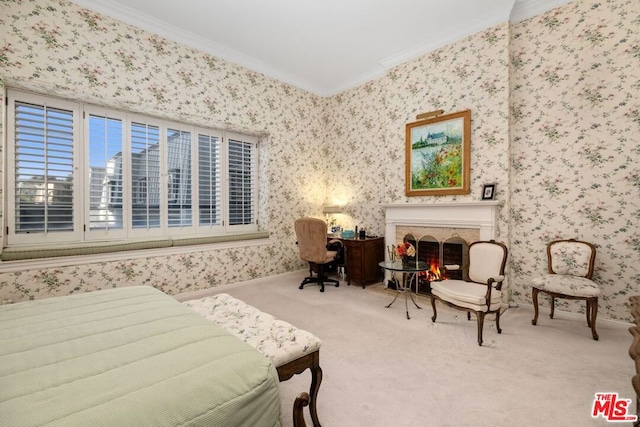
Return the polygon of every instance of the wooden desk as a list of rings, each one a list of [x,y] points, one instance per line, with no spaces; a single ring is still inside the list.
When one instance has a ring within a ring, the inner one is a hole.
[[[381,281],[383,276],[382,271],[378,264],[385,259],[384,237],[372,237],[363,239],[355,238],[350,239],[336,238],[343,242],[345,253],[345,268],[347,276],[347,284],[350,285],[352,281],[362,284],[363,289],[369,283]]]

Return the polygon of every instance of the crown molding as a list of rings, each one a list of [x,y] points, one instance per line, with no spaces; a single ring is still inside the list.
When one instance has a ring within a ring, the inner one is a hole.
[[[511,12],[510,19],[510,23],[517,23],[561,6],[570,3],[575,0],[515,0],[514,6]]]
[[[321,87],[298,77],[281,71],[255,58],[152,17],[113,0],[70,0],[79,6],[105,15],[139,28],[220,58],[322,97],[328,97],[383,76],[388,69],[437,49],[504,22],[517,23],[570,2],[574,0],[513,0],[512,4],[492,10],[479,16],[475,21],[461,25],[429,39],[415,44],[397,53],[381,59],[376,67],[335,87]]]
[[[510,4],[508,7],[504,7],[492,10],[480,16],[472,22],[449,29],[446,33],[442,33],[435,37],[416,44],[393,55],[386,57],[379,61],[384,68],[388,69],[407,61],[452,43],[479,32],[483,30],[508,21],[512,8]]]
[[[504,22],[517,23],[566,4],[575,0],[515,0],[511,6],[497,9],[482,15],[470,25],[462,26],[432,39],[418,43],[393,55],[384,58],[379,61],[380,67],[374,69],[346,82],[330,91],[326,91],[317,94],[324,96],[331,96],[383,76],[387,70],[410,60],[426,54],[430,52],[496,25]]]
[[[308,82],[286,73],[283,73],[259,60],[205,38],[184,30],[111,0],[70,0],[74,3],[84,8],[106,15],[130,25],[134,26],[176,42],[183,44],[265,75],[312,93],[320,94],[327,89],[316,87]]]

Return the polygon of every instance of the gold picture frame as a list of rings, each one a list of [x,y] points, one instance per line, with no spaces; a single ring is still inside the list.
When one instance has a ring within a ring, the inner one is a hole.
[[[406,124],[406,133],[405,192],[407,196],[452,195],[470,194],[470,152],[471,114],[470,109]]]

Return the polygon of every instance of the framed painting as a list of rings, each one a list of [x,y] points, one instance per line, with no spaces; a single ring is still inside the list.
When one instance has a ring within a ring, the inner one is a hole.
[[[447,195],[470,194],[470,125],[471,115],[470,110],[462,111],[412,123],[406,125],[406,196]]]

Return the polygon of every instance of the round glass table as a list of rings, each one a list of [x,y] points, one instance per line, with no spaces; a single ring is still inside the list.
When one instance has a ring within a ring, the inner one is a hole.
[[[416,302],[411,291],[411,284],[414,279],[416,282],[416,288],[418,287],[419,273],[428,271],[430,267],[426,262],[420,261],[411,261],[407,263],[403,263],[402,261],[384,261],[379,263],[379,266],[384,269],[389,271],[403,273],[403,278],[396,287],[396,294],[390,304],[385,307],[389,308],[395,301],[400,293],[404,293],[405,299],[405,306],[407,319],[410,319],[408,308],[408,296],[410,297],[415,306],[419,309],[422,309]]]

